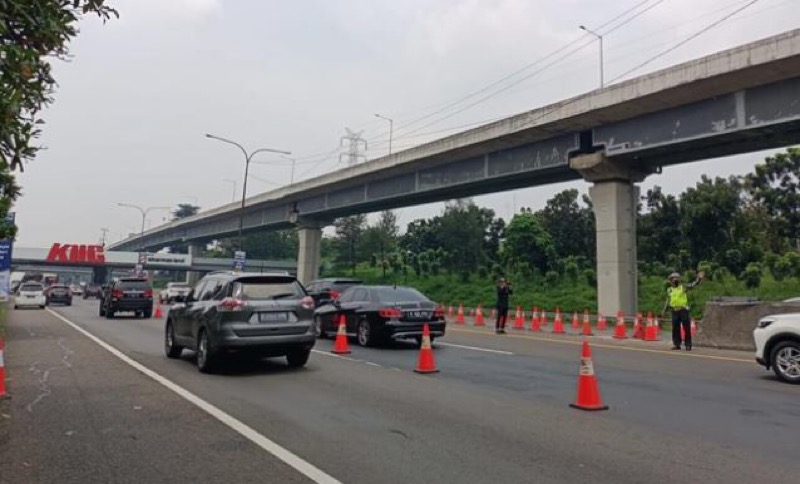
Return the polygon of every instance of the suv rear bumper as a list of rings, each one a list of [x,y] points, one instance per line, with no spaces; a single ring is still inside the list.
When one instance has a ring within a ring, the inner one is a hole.
[[[211,341],[218,351],[226,351],[259,354],[265,356],[282,356],[291,351],[302,350],[309,350],[313,348],[316,341],[316,337],[313,332],[297,335],[256,336],[240,337],[228,332],[218,335],[218,341]]]
[[[152,310],[153,306],[153,300],[144,300],[142,301],[111,301],[109,304],[109,309],[113,311],[145,311]]]

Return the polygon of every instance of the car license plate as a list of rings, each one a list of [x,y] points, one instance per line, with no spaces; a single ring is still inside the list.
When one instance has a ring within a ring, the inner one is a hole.
[[[407,317],[415,319],[425,319],[429,318],[429,312],[425,311],[407,311],[406,313]]]
[[[263,323],[285,322],[288,321],[288,312],[259,312],[259,321]]]

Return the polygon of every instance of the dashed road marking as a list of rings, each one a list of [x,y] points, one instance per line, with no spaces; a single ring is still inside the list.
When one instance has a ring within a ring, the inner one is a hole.
[[[435,345],[440,346],[452,347],[470,350],[492,353],[496,354],[509,355],[514,355],[514,353],[509,351],[497,350],[491,349],[472,346],[463,345],[438,341]]]
[[[683,352],[634,347],[630,347],[591,342],[592,348],[599,348],[647,353],[653,353],[665,356],[710,359],[714,360],[738,362],[752,364],[754,360],[739,358]],[[582,341],[576,341],[542,337],[536,337],[528,335],[516,334],[507,334],[502,338],[513,338],[556,343],[577,346],[582,345]],[[488,336],[491,334],[483,331],[460,328],[449,327],[447,331],[484,335]]]
[[[48,308],[48,312],[73,328],[130,366],[164,386],[204,411],[244,437],[318,484],[341,484],[341,482],[258,432],[241,421],[163,376],[127,356],[119,350],[81,327],[60,314]]]

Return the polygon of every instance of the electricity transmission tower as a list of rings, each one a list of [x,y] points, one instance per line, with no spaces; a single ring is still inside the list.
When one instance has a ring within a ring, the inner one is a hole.
[[[346,151],[340,153],[339,161],[342,162],[342,158],[346,156],[347,164],[349,166],[357,164],[360,158],[366,161],[366,155],[360,151],[362,150],[367,151],[367,141],[360,137],[363,131],[355,132],[349,128],[345,128],[347,134],[341,137],[340,143],[340,147],[345,147],[345,143],[347,143]]]

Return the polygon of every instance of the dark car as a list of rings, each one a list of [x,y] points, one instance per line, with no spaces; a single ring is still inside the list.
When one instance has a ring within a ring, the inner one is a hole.
[[[114,317],[116,313],[123,312],[133,312],[137,317],[152,318],[153,302],[153,292],[151,284],[147,279],[137,278],[120,278],[111,284],[109,288],[104,291],[100,304],[99,311],[99,315],[110,319]]]
[[[98,284],[87,284],[83,292],[82,298],[86,299],[94,297],[95,298],[102,299],[103,295],[103,289],[102,285]]]
[[[342,291],[350,287],[357,285],[362,285],[363,281],[351,278],[326,278],[313,281],[306,286],[307,292],[314,300],[317,307],[326,304],[339,297]]]
[[[320,337],[335,334],[342,314],[346,319],[346,331],[349,336],[355,336],[360,346],[371,346],[377,343],[403,339],[415,339],[421,344],[424,323],[428,323],[432,340],[445,334],[444,310],[417,290],[409,287],[377,286],[362,285],[348,288],[335,300],[317,309],[315,313],[315,326]]]
[[[57,304],[55,303],[71,306],[73,296],[69,287],[61,284],[50,285],[45,291],[46,301],[46,305]]]
[[[222,358],[228,356],[272,357],[285,356],[290,367],[300,367],[306,364],[316,340],[313,322],[315,303],[294,276],[288,274],[216,272],[202,278],[187,296],[177,296],[174,305],[169,309],[165,326],[165,352],[168,358],[178,358],[184,348],[196,351],[198,369],[205,373],[213,372]]]

